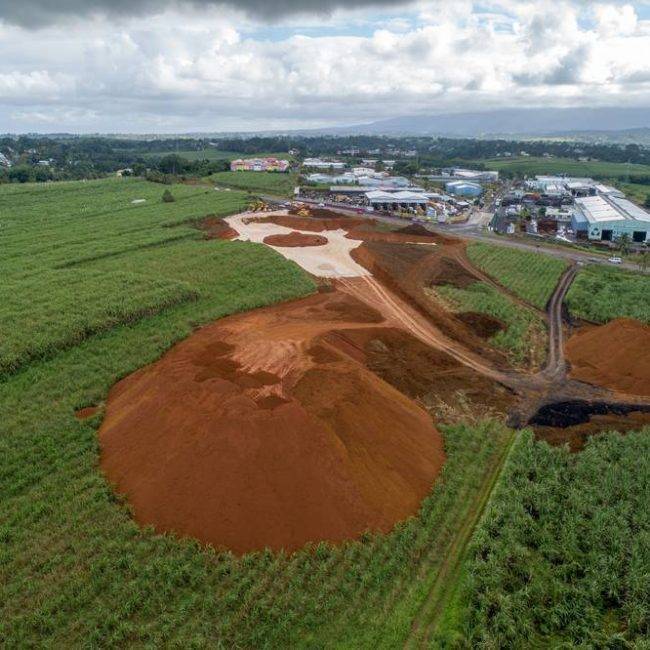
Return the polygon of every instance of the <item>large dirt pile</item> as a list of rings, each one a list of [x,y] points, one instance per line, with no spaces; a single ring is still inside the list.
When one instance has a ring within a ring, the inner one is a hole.
[[[650,327],[632,319],[616,319],[603,326],[585,328],[570,338],[566,346],[567,358],[571,365],[570,376],[575,379],[625,393],[642,396],[650,396]]]
[[[284,247],[309,247],[326,245],[328,241],[326,237],[314,234],[312,235],[294,231],[287,234],[270,235],[263,240],[263,243],[271,246]]]
[[[226,318],[202,329],[167,353],[161,360],[118,383],[111,392],[100,433],[102,468],[119,493],[125,493],[139,522],[241,553],[262,548],[294,550],[308,542],[337,541],[356,537],[366,530],[387,531],[398,521],[416,513],[423,497],[429,492],[445,458],[441,438],[425,410],[366,368],[355,355],[327,342],[328,335],[339,330],[381,328],[382,317],[372,309],[337,290],[290,303]]]

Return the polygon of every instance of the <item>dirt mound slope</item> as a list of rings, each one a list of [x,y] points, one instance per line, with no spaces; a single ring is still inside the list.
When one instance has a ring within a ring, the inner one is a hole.
[[[368,220],[344,216],[321,218],[287,215],[280,214],[266,217],[253,218],[254,221],[272,223],[297,230],[312,232],[323,232],[329,230],[351,230],[357,227],[368,224]]]
[[[288,212],[289,215],[304,217],[312,219],[349,219],[350,217],[344,213],[325,208],[313,207],[291,207]]]
[[[266,237],[262,242],[268,245],[280,247],[304,247],[321,246],[326,245],[328,241],[325,237],[318,235],[311,235],[295,231],[288,234],[279,234]]]
[[[396,231],[398,233],[408,235],[412,235],[425,237],[438,243],[444,245],[463,245],[462,240],[431,231],[421,224],[412,223]]]
[[[490,347],[482,333],[475,332],[475,323],[468,323],[443,307],[431,294],[430,287],[441,284],[454,284],[458,286],[468,286],[480,279],[471,273],[471,268],[464,258],[464,249],[460,246],[443,246],[429,247],[412,244],[400,244],[381,242],[365,242],[351,252],[353,258],[386,286],[398,293],[421,313],[445,335],[461,344],[464,348],[484,358],[497,367],[505,368],[508,364],[504,354]]]
[[[229,224],[219,217],[208,216],[197,223],[197,227],[204,232],[205,239],[225,239],[229,240],[237,238],[240,235]]]
[[[226,318],[200,330],[168,352],[161,360],[120,381],[111,391],[100,433],[101,465],[110,482],[128,498],[138,522],[242,553],[263,548],[294,550],[309,542],[353,539],[366,530],[387,531],[398,521],[416,513],[422,498],[428,494],[444,460],[442,441],[427,412],[372,372],[356,356],[328,343],[327,334],[340,330],[382,328],[379,313],[338,290]]]
[[[448,238],[428,230],[420,224],[411,224],[397,230],[389,231],[376,229],[376,223],[367,221],[363,224],[350,230],[347,236],[351,239],[355,239],[370,242],[403,243],[421,244],[434,245],[438,244],[449,245],[453,242],[455,245],[459,240]]]
[[[570,338],[566,345],[567,358],[571,365],[570,376],[575,379],[632,395],[650,396],[650,327],[632,319],[616,319],[605,325],[596,327],[586,327]]]
[[[425,344],[411,334],[398,328],[381,327],[330,331],[323,338],[330,346],[358,360],[388,383],[404,394],[433,407],[442,402],[452,408],[457,408],[460,401],[479,407],[486,405],[495,413],[505,414],[512,403],[513,394],[499,384],[474,372],[448,355]]]

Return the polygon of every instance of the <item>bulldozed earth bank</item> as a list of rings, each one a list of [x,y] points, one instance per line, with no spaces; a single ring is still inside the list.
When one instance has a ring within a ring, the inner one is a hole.
[[[227,318],[202,329],[170,351],[161,360],[118,383],[109,396],[105,419],[99,432],[102,467],[119,492],[126,495],[140,523],[240,553],[267,548],[292,552],[309,542],[336,541],[357,537],[366,530],[387,532],[398,521],[415,514],[444,462],[442,439],[425,409],[370,371],[358,349],[345,340],[358,330],[368,339],[385,334],[382,315],[337,289],[298,301]]]
[[[476,282],[495,283],[470,264],[462,241],[413,226],[387,232],[365,219],[302,210],[300,214],[240,215],[211,231],[267,243],[321,279],[321,292],[308,298],[229,317],[203,328],[168,352],[161,360],[118,383],[110,393],[100,434],[102,468],[117,491],[126,495],[138,522],[240,553],[267,548],[291,552],[310,542],[340,542],[370,531],[387,532],[398,522],[416,513],[423,498],[429,493],[444,462],[443,440],[435,424],[462,418],[506,417],[523,404],[537,404],[528,417],[540,438],[578,450],[588,435],[607,429],[630,430],[650,421],[650,412],[630,407],[632,396],[650,395],[647,367],[636,362],[647,342],[634,349],[638,334],[634,322],[589,328],[570,339],[567,348],[570,373],[515,371],[489,339],[506,326],[499,320],[478,312],[451,313],[430,290],[443,284],[465,289]],[[606,363],[595,352],[607,338],[624,331],[627,343],[613,348]],[[313,246],[313,237],[325,239],[326,244]],[[288,236],[293,244],[281,246]]]

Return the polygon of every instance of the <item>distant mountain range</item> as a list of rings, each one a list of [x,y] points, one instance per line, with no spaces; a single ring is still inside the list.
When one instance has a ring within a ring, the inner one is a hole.
[[[432,136],[473,137],[518,136],[565,136],[588,132],[593,139],[600,135],[603,139],[609,139],[614,131],[630,137],[641,134],[647,138],[650,133],[650,108],[550,108],[546,109],[508,109],[480,112],[397,117],[364,124],[328,129],[318,131],[341,135],[363,134],[368,135],[409,135]]]

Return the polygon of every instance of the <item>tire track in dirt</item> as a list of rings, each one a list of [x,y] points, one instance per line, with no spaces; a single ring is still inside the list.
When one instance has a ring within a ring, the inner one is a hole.
[[[365,302],[370,302],[389,322],[393,322],[405,329],[425,343],[448,354],[459,362],[488,377],[506,385],[510,384],[512,380],[511,376],[496,369],[484,363],[466,350],[459,344],[445,336],[442,332],[403,300],[393,293],[372,276],[365,276],[359,279],[341,279],[342,286],[351,294]],[[375,298],[369,298],[373,293]]]

